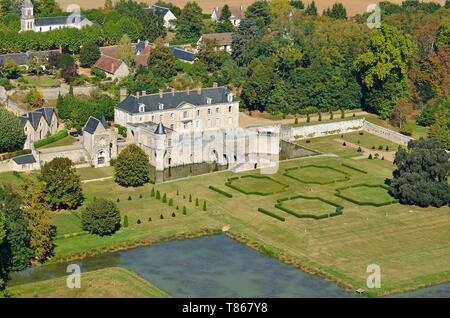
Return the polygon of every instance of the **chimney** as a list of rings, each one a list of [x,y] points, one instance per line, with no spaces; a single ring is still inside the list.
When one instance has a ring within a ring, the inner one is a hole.
[[[146,91],[144,89],[141,93],[141,96],[145,96],[146,95]]]
[[[217,82],[213,82],[213,88],[217,88],[218,87],[218,83]]]
[[[172,96],[175,96],[175,90],[176,89],[172,88],[171,89]]]
[[[160,88],[159,93],[160,98],[163,98],[163,90],[161,89]]]
[[[127,89],[123,87],[121,88],[120,89],[120,99],[119,99],[121,103],[126,97],[127,95]]]
[[[200,96],[201,94],[202,89],[201,86],[198,86],[197,88],[197,92]]]
[[[190,91],[190,89],[188,86],[186,90],[187,95],[189,95]]]

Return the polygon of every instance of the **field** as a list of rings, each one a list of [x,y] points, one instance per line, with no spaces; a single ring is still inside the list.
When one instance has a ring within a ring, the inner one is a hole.
[[[366,185],[381,186],[392,174],[393,164],[387,160],[350,159],[348,148],[327,137],[313,139],[307,146],[313,148],[319,144],[324,149],[342,149],[343,157],[315,157],[281,162],[278,173],[261,178],[257,170],[238,174],[228,171],[136,188],[123,188],[114,183],[112,178],[101,181],[84,183],[83,187],[87,202],[94,198],[105,197],[117,202],[123,218],[127,214],[129,221],[129,228],[123,228],[113,236],[99,237],[87,234],[78,235],[81,229],[77,215],[69,212],[53,216],[52,222],[57,228],[58,237],[55,242],[55,255],[50,262],[62,261],[99,253],[144,245],[167,240],[182,239],[219,232],[227,226],[227,234],[267,254],[334,281],[351,290],[359,288],[366,289],[367,268],[368,264],[378,264],[382,269],[382,288],[368,291],[370,296],[379,296],[449,281],[450,275],[450,247],[449,243],[450,208],[421,208],[393,203],[386,190],[380,187],[366,188]],[[78,171],[84,180],[113,175],[111,168],[93,169],[89,168]],[[323,184],[301,182],[286,175],[286,171],[300,170],[307,166],[314,169],[301,176],[313,181],[321,180]],[[282,205],[301,214],[325,215],[324,219],[296,216],[276,207],[278,200],[286,198]],[[20,182],[15,175],[7,173],[0,176],[6,182]],[[378,144],[386,141],[365,134],[360,136]],[[331,217],[326,216],[336,210],[336,206],[342,206],[342,214]],[[282,220],[260,212],[259,207],[279,216]],[[209,185],[219,188],[233,197],[211,190]],[[345,178],[337,178],[336,171],[342,171]],[[339,193],[353,200],[340,197]],[[206,200],[206,212],[202,207]],[[225,185],[230,182],[235,188]],[[387,205],[377,206],[388,201]],[[355,155],[361,155],[352,149]],[[160,199],[156,198],[158,190]]]
[[[12,292],[20,297],[27,298],[33,298],[37,297],[42,298],[166,298],[171,296],[166,293],[139,276],[122,268],[107,268],[81,274],[81,289],[68,289],[66,283],[66,277],[16,286],[11,288]]]
[[[225,3],[231,6],[242,6],[245,8],[255,1],[252,0],[195,0],[202,8],[204,13],[210,13],[214,7],[222,7]],[[376,0],[342,0],[339,2],[343,3],[346,8],[349,15],[353,15],[365,12],[369,4],[380,2]],[[79,0],[75,1],[65,0],[57,0],[63,11],[69,4],[74,3],[78,4],[83,8],[96,8],[104,6],[104,0]],[[319,12],[328,7],[333,5],[336,1],[334,0],[314,0],[318,8]],[[170,2],[180,7],[184,6],[189,0],[170,0]],[[151,4],[157,2],[150,0],[140,1],[141,2]],[[391,2],[400,4],[403,0],[391,0]],[[433,0],[444,5],[445,0]],[[304,0],[305,4],[312,1]],[[426,2],[430,1],[424,0]]]
[[[36,87],[53,87],[60,86],[60,81],[50,76],[42,75],[44,76],[24,76],[23,79],[27,82],[29,86]]]
[[[65,146],[69,146],[74,144],[77,140],[78,139],[74,137],[69,135],[68,136],[49,144],[41,147],[38,149],[44,149],[58,147]]]

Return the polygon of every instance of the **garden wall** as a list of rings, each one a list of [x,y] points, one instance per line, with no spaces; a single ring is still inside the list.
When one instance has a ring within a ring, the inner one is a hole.
[[[313,125],[294,127],[288,127],[284,126],[281,133],[282,138],[290,138],[284,140],[289,142],[293,141],[297,139],[304,139],[320,137],[331,135],[346,133],[355,131],[362,130],[364,125],[364,119],[356,119],[352,120],[347,120],[335,122]]]
[[[391,141],[395,143],[400,144],[406,146],[410,140],[413,140],[413,138],[399,133],[394,131],[366,121],[364,121],[364,125],[363,129],[368,132]]]
[[[61,157],[68,158],[73,161],[75,165],[84,164],[90,162],[89,158],[89,154],[82,148],[78,148],[76,149],[63,150],[47,151],[43,152],[39,152],[38,157],[39,163],[43,164],[52,160],[57,157]]]

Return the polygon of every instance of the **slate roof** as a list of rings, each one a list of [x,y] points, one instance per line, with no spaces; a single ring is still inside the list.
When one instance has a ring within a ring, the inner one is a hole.
[[[186,51],[174,46],[169,46],[170,49],[176,58],[190,62],[191,62],[195,60],[195,56],[193,53]]]
[[[231,46],[232,44],[232,34],[231,32],[228,32],[224,33],[215,33],[203,34],[202,36],[202,40],[207,40],[207,39],[211,40],[215,40],[219,46]]]
[[[22,124],[25,125],[27,121],[29,121],[34,129],[35,130],[37,129],[40,121],[43,116],[44,118],[49,125],[51,122],[52,117],[54,113],[54,109],[49,107],[44,107],[46,108],[41,108],[34,111],[29,112],[26,116],[20,116],[19,118]]]
[[[163,110],[174,109],[184,104],[188,103],[196,106],[207,105],[207,98],[211,98],[211,105],[223,103],[227,103],[227,95],[230,91],[225,87],[217,87],[215,88],[203,88],[200,92],[196,89],[188,91],[176,91],[173,96],[171,92],[164,92],[161,98],[159,94],[153,94],[136,97],[137,96],[127,96],[117,107],[118,109],[133,114],[139,113],[139,104],[145,104],[145,112],[151,112],[159,110],[159,105],[163,104]],[[236,101],[236,97],[233,97],[233,101]]]
[[[102,55],[93,66],[101,70],[110,74],[114,74],[121,65],[123,62],[122,60],[107,56],[106,55]]]
[[[71,21],[68,21],[68,16],[58,16],[56,17],[51,17],[35,18],[35,26],[39,27],[40,26],[62,25],[71,24],[75,24],[77,18],[78,19],[79,18],[80,23],[86,19],[88,19],[86,17],[82,16],[73,16]]]
[[[170,9],[168,8],[155,5],[152,6],[148,8],[144,8],[144,11],[148,13],[152,13],[155,12],[159,14],[164,17]]]
[[[15,62],[19,65],[26,65],[28,61],[28,57],[27,53],[14,53],[12,54],[1,54],[0,57],[0,65],[4,65],[7,60],[11,60]]]
[[[155,130],[155,134],[166,134],[165,128],[164,127],[162,123],[160,121],[156,129]]]
[[[15,163],[21,165],[25,164],[29,164],[36,163],[36,159],[35,159],[34,155],[30,154],[24,154],[26,155],[22,155],[12,158],[12,159]]]
[[[83,131],[85,131],[91,134],[93,134],[96,130],[99,124],[102,124],[105,129],[106,129],[109,127],[106,121],[101,121],[94,117],[90,116],[83,129]]]

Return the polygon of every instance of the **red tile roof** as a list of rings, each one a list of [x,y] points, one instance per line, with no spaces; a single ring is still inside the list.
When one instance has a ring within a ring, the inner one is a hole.
[[[114,74],[121,65],[123,62],[122,60],[103,55],[97,60],[97,61],[94,66],[95,67],[101,70],[110,74]]]

